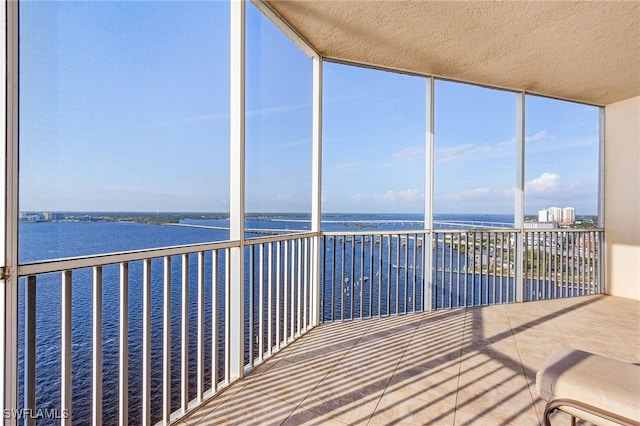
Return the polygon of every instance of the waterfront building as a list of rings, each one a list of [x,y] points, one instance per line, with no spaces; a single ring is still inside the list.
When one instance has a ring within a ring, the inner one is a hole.
[[[566,225],[570,225],[574,223],[575,221],[575,209],[572,207],[564,207],[562,211],[562,224]]]
[[[562,212],[563,212],[562,208],[556,207],[551,207],[547,209],[548,213],[548,221],[555,222],[562,222]]]
[[[27,222],[32,223],[39,222],[43,221],[43,217],[41,215],[37,214],[30,214],[26,216],[26,218]]]
[[[572,207],[559,208],[557,207],[549,207],[551,208],[540,210],[538,213],[538,222],[552,222],[559,223],[563,225],[572,225],[575,221],[575,209]]]
[[[63,213],[51,212],[43,212],[42,215],[44,221],[55,221],[64,219],[64,215]]]
[[[538,222],[547,222],[548,220],[548,211],[545,209],[538,211]]]

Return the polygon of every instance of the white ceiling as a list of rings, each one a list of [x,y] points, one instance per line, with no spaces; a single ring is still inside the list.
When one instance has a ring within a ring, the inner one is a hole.
[[[347,0],[337,1],[315,0],[267,0],[263,2],[325,58],[362,64],[534,93],[599,105],[603,105],[640,95],[640,1],[393,1]]]

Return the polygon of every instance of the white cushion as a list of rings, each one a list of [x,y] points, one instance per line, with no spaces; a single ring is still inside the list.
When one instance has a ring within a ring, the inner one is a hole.
[[[546,360],[536,376],[536,389],[540,396],[547,401],[555,399],[568,399],[580,402],[636,422],[640,422],[640,366],[579,350],[568,348],[558,348]],[[591,417],[568,409],[564,410],[590,421],[596,421]]]

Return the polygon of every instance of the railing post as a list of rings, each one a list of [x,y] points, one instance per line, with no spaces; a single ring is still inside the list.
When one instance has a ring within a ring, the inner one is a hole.
[[[229,322],[227,326],[229,333],[227,340],[230,346],[226,348],[229,355],[230,381],[241,378],[244,370],[244,245],[245,209],[245,48],[246,4],[244,0],[232,0],[230,6],[230,38],[231,42],[230,51],[230,240],[240,242],[239,246],[230,248],[230,277],[230,282],[227,307]]]
[[[523,91],[516,94],[516,171],[515,192],[514,227],[516,231],[516,237],[514,259],[515,270],[514,275],[515,301],[524,302],[524,286],[523,267],[525,255],[524,236],[525,238],[524,227],[524,186],[525,182],[524,175],[525,143],[525,101],[526,95]]]
[[[103,271],[102,266],[97,266],[93,268],[93,285],[92,328],[92,421],[92,426],[98,426],[102,425],[103,391],[103,311]]]
[[[0,398],[3,416],[7,413],[15,413],[18,407],[18,277],[17,273],[18,257],[17,243],[18,237],[18,29],[18,2],[5,0],[0,8],[1,41],[3,78],[0,79],[1,105],[5,119],[0,122],[4,139],[4,149],[0,150],[0,179],[4,192],[0,200],[0,209],[4,222],[0,229],[1,240],[0,249],[0,342]],[[9,415],[9,419],[3,419],[5,425],[17,425],[17,415]]]
[[[36,276],[28,276],[24,294],[25,304],[25,319],[24,334],[25,338],[24,351],[24,408],[34,410],[36,409],[35,404],[36,366],[35,358],[36,350],[36,317],[37,295]],[[36,424],[35,419],[26,417],[24,422],[25,426],[32,426]]]
[[[606,284],[606,265],[604,253],[605,253],[605,202],[604,198],[605,178],[605,162],[606,146],[605,142],[606,126],[606,111],[604,107],[600,107],[599,112],[599,157],[598,190],[598,211],[597,228],[604,230],[598,233],[598,271],[599,289],[600,293],[606,293],[607,288]]]
[[[151,338],[152,334],[151,328],[152,298],[151,300],[152,279],[151,260],[147,259],[143,261],[143,278],[142,282],[143,294],[143,330],[142,353],[142,413],[141,424],[147,426],[151,426],[151,379],[152,375],[151,366],[151,356],[152,342]]]
[[[172,285],[171,280],[172,273],[171,260],[171,256],[165,256],[163,259],[163,314],[162,318],[163,324],[163,337],[162,350],[163,354],[162,373],[162,425],[165,426],[170,423],[171,405],[171,309],[171,289]]]
[[[119,287],[120,291],[119,298],[119,361],[119,399],[119,426],[126,426],[128,423],[129,407],[128,402],[129,394],[128,390],[129,386],[128,376],[129,370],[128,365],[129,351],[128,342],[129,328],[128,324],[129,320],[129,266],[127,262],[120,263],[120,283]]]
[[[321,241],[320,233],[321,229],[322,201],[322,117],[323,61],[321,56],[313,56],[313,109],[312,132],[312,197],[311,230],[317,234],[313,237],[311,251],[311,280],[310,311],[310,326],[313,327],[319,324],[321,315],[320,314],[321,300],[323,296],[320,292],[321,287],[320,283],[321,267],[320,263]]]
[[[433,218],[434,170],[434,78],[429,76],[426,80],[426,122],[425,145],[425,200],[424,223],[425,231],[423,245],[423,277],[422,281],[423,287],[422,292],[423,296],[422,311],[431,311],[432,307],[432,290],[433,284],[432,261],[433,257],[432,253],[433,247]]]
[[[188,406],[189,396],[188,388],[189,386],[189,254],[182,254],[182,268],[181,272],[182,276],[181,285],[181,348],[181,362],[180,375],[181,379],[180,394],[180,409],[181,415],[186,414]]]
[[[61,408],[63,415],[61,421],[61,426],[72,425],[72,340],[72,270],[64,270],[62,274],[61,312],[62,316],[61,327],[61,373],[60,377],[61,401]]]

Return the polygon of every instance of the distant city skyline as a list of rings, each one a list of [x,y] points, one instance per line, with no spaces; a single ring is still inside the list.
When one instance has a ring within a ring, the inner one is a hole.
[[[21,21],[20,128],[20,209],[24,211],[56,211],[227,212],[229,200],[229,76],[228,4],[222,2],[26,2],[20,4]],[[323,161],[323,211],[329,213],[421,213],[424,207],[425,182],[426,78],[324,62]],[[311,60],[251,5],[247,4],[246,201],[247,212],[309,212],[311,208]],[[439,80],[435,84],[435,131],[434,210],[438,213],[479,213],[514,214],[515,188],[515,93]],[[532,215],[551,205],[575,206],[577,214],[597,214],[598,158],[598,108],[527,95],[526,102],[525,214]]]

